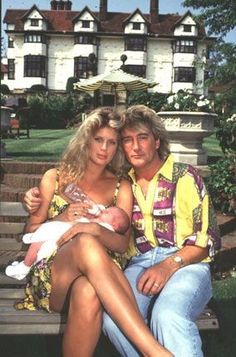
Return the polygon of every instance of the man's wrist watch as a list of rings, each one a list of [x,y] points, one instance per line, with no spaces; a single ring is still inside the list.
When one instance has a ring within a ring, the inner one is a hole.
[[[179,255],[173,255],[170,257],[172,261],[178,265],[179,267],[183,267],[185,265],[184,262],[183,258]]]

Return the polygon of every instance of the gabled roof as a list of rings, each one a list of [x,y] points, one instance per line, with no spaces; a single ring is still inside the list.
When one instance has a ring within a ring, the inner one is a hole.
[[[75,17],[72,21],[75,22],[86,12],[89,12],[93,18],[95,22],[99,22],[99,20],[89,8],[88,6],[85,6],[81,12],[79,13],[77,13],[77,15]]]
[[[62,10],[58,11],[54,10],[41,10],[40,12],[48,22],[48,31],[53,32],[74,32],[74,19],[78,17],[81,13],[80,11],[74,11]],[[159,15],[156,21],[151,23],[151,18],[150,14],[143,14],[150,24],[149,29],[149,33],[150,35],[166,37],[173,36],[173,30],[177,23],[183,19],[183,16],[176,14],[167,14]],[[123,24],[130,15],[130,13],[108,12],[105,21],[98,21],[98,32],[118,34],[120,35],[124,33]],[[29,10],[7,9],[3,22],[9,24],[14,24],[15,26],[14,32],[24,32],[24,24],[22,20]],[[206,37],[205,31],[203,26],[199,26],[199,30],[198,37]],[[99,13],[91,11],[89,12],[99,19]]]
[[[189,10],[174,24],[174,28],[175,27],[181,24],[186,17],[189,16],[196,22],[196,26],[199,27],[199,24],[195,21],[194,17],[190,11]]]
[[[47,17],[46,19],[45,17],[41,11],[40,11],[36,5],[33,5],[22,17],[22,19],[23,21],[27,19],[28,16],[29,18],[30,13],[31,13],[35,10],[43,17],[45,21],[47,21]]]
[[[138,13],[140,16],[144,18],[145,22],[149,22],[149,21],[145,16],[140,10],[138,7],[134,12],[129,15],[123,22],[125,23],[129,22],[132,18],[134,16]]]

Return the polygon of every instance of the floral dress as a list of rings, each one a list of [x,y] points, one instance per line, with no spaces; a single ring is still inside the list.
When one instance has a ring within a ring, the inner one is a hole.
[[[27,281],[25,289],[25,297],[20,301],[16,302],[14,306],[17,310],[21,310],[25,309],[33,311],[37,309],[43,309],[50,313],[49,302],[51,291],[51,266],[53,262],[54,257],[57,253],[57,249],[50,257],[44,258],[33,266],[27,276]],[[48,219],[51,219],[56,216],[60,214],[68,207],[69,203],[59,194],[58,185],[58,181],[57,179],[55,192],[49,207],[48,214]],[[122,259],[118,253],[108,252],[111,257],[119,266],[123,265]],[[118,180],[112,202],[109,206],[115,205],[120,185],[120,180]]]

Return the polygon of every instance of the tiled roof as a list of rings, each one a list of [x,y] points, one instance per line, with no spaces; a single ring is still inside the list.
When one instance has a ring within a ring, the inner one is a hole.
[[[52,10],[40,10],[40,12],[48,22],[48,31],[63,32],[74,32],[73,27],[73,21],[80,13],[80,11]],[[164,14],[158,16],[158,20],[155,22],[150,24],[149,30],[149,34],[161,36],[173,36],[174,27],[182,17],[182,16],[175,14]],[[130,15],[130,13],[108,12],[106,21],[101,21],[98,25],[98,31],[106,33],[120,34],[124,33],[123,25],[125,21]],[[3,22],[9,24],[15,24],[15,31],[24,31],[24,24],[22,19],[29,9],[25,10],[21,9],[7,9]],[[201,25],[199,28],[199,37],[204,37],[206,36],[204,28]],[[146,19],[150,22],[150,14],[143,14]],[[94,16],[99,19],[99,13],[91,11]]]

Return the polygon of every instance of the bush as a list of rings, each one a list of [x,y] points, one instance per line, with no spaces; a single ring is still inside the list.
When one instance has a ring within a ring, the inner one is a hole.
[[[29,121],[31,126],[40,129],[60,129],[65,128],[72,125],[80,119],[76,119],[77,115],[87,110],[91,105],[92,97],[88,95],[80,96],[74,94],[64,95],[54,95],[37,94],[29,97],[28,101],[30,108]]]
[[[236,155],[229,155],[222,158],[217,161],[218,162],[209,166],[211,172],[210,176],[206,179],[206,183],[207,187],[212,199],[215,209],[227,214],[236,214]]]
[[[44,93],[48,90],[47,89],[44,85],[38,84],[34,84],[36,85],[32,85],[29,91],[31,92],[38,93]]]
[[[163,106],[167,99],[168,95],[160,93],[150,93],[142,91],[137,91],[130,93],[128,100],[128,105],[134,105],[141,104],[145,105],[154,110],[157,112],[159,112]]]
[[[236,151],[236,114],[233,114],[232,116],[228,118],[220,117],[217,123],[216,133],[216,137],[219,141],[219,143],[223,152],[225,153],[227,152],[232,153]]]
[[[0,89],[1,94],[5,95],[10,94],[10,90],[8,86],[5,84],[1,84]]]
[[[69,77],[67,81],[66,88],[66,92],[69,93],[74,92],[74,88],[73,84],[78,82],[78,79],[75,77]]]

